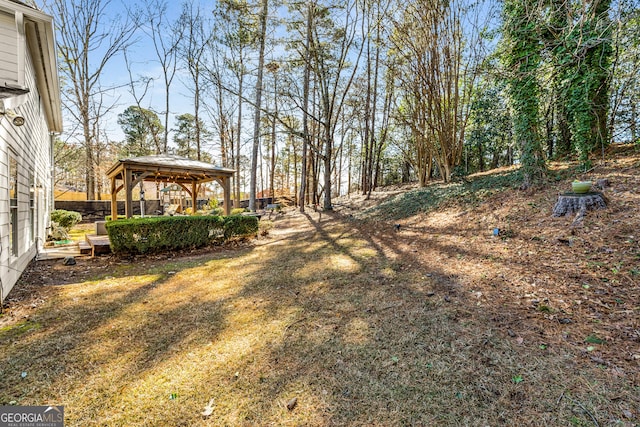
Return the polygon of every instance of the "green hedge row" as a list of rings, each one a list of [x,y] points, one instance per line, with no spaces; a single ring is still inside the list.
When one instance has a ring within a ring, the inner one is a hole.
[[[258,233],[258,218],[253,216],[165,216],[156,217],[110,221],[105,224],[110,239],[112,251],[117,254],[140,254],[185,249],[205,246],[212,243],[219,243],[234,237],[243,237]]]

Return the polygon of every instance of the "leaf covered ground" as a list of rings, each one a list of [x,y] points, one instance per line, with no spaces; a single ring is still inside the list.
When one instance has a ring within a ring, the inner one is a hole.
[[[607,162],[582,175],[570,164],[553,164],[551,184],[541,190],[519,192],[513,170],[475,176],[467,183],[435,184],[425,189],[399,188],[374,193],[370,199],[353,195],[337,202],[335,212],[287,212],[274,218],[269,235],[241,244],[185,253],[129,259],[107,257],[79,259],[75,266],[63,266],[59,261],[33,263],[8,299],[0,320],[0,405],[63,404],[69,426],[252,425],[425,425],[521,425],[632,426],[640,424],[640,193],[640,156],[632,151],[610,155]],[[553,204],[573,179],[607,179],[608,210],[589,212],[583,220],[550,217]]]

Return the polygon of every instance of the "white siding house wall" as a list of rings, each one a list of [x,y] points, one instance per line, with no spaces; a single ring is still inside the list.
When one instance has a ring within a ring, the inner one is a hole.
[[[17,52],[18,46],[18,36],[15,16],[12,14],[0,12],[0,82],[4,83],[17,84],[19,79],[18,74],[19,65]]]
[[[36,256],[38,249],[42,247],[46,235],[50,211],[51,177],[52,170],[51,161],[51,139],[43,104],[37,88],[33,60],[26,49],[24,82],[31,92],[21,96],[26,98],[25,102],[15,108],[15,112],[25,117],[25,124],[20,127],[15,127],[7,116],[0,115],[0,279],[0,300],[3,300],[12,288],[29,262]],[[10,235],[11,231],[10,216],[9,188],[10,184],[9,169],[9,156],[14,156],[17,161],[18,220],[17,229],[17,252],[13,255],[10,244]],[[33,221],[34,225],[32,230],[31,198],[34,198]]]

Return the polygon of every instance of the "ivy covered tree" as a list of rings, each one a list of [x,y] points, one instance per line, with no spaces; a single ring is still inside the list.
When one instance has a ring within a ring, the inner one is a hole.
[[[539,14],[535,11],[538,3],[532,0],[506,0],[503,7],[504,25],[504,63],[509,74],[508,81],[509,93],[513,111],[513,130],[516,143],[519,148],[522,178],[522,188],[527,189],[540,183],[546,178],[546,165],[540,130],[539,95],[538,73],[541,61],[541,53],[542,47],[538,30],[540,26],[538,20]]]
[[[551,135],[547,135],[548,146],[547,150],[550,157],[568,156],[573,152],[571,128],[570,126],[571,118],[569,109],[567,105],[567,96],[571,81],[571,69],[569,65],[572,61],[572,56],[567,50],[564,40],[564,33],[569,25],[569,3],[563,0],[550,0],[548,24],[544,30],[543,39],[548,52],[552,70],[547,95],[549,105],[547,109],[548,113],[547,126]]]
[[[571,116],[571,129],[575,147],[581,161],[587,168],[589,164],[589,154],[600,148],[604,150],[609,141],[608,129],[609,92],[611,80],[611,58],[613,53],[611,39],[611,24],[608,16],[611,0],[602,0],[589,3],[582,15],[582,19],[570,26],[565,36],[565,47],[567,54],[572,56],[570,86],[566,94],[568,108]]]

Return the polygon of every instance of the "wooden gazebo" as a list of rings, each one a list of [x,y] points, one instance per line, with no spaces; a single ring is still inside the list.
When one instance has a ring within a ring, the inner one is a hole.
[[[106,173],[111,182],[111,220],[117,219],[117,194],[125,188],[125,217],[130,218],[133,214],[132,190],[140,181],[174,183],[180,185],[189,194],[193,201],[194,211],[197,204],[197,195],[202,184],[216,180],[222,186],[224,193],[224,211],[226,215],[230,215],[231,195],[231,178],[236,170],[223,168],[204,162],[173,155],[153,155],[141,157],[122,159],[115,163]]]

